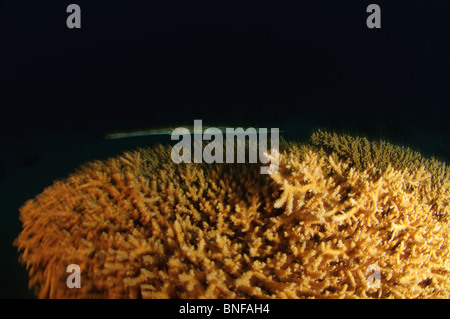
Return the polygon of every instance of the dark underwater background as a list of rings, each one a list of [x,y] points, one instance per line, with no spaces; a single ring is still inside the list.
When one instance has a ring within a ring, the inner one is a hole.
[[[103,139],[107,132],[169,126],[193,125],[194,119],[203,119],[203,126],[255,127],[280,128],[285,139],[307,140],[310,133],[319,127],[389,141],[412,148],[450,163],[450,17],[450,0],[345,1],[341,0],[296,1],[294,6],[274,2],[267,3],[166,1],[108,1],[64,0],[24,1],[0,0],[0,298],[32,298],[26,271],[18,262],[18,254],[12,243],[21,230],[18,209],[25,201],[34,197],[55,180],[63,178],[85,162],[118,155],[124,151],[156,143],[170,143],[170,135],[113,140]],[[66,8],[72,2],[81,6],[82,29],[68,29]],[[381,29],[368,29],[366,8],[371,2],[381,6]]]

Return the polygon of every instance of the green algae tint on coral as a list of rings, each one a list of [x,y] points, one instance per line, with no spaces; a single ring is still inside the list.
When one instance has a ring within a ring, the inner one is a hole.
[[[259,165],[203,164],[173,164],[170,159],[170,148],[162,146],[130,152],[109,160],[89,163],[64,180],[55,182],[35,198],[26,202],[19,213],[24,228],[14,243],[21,254],[20,260],[29,270],[30,286],[39,298],[376,298],[450,298],[449,213],[449,171],[443,162],[423,158],[417,153],[385,143],[318,131],[313,134],[311,144],[285,143],[281,149],[279,170],[269,176],[259,174]],[[66,267],[70,264],[80,264],[83,281],[80,289],[68,289],[66,285]],[[375,264],[380,271],[379,286],[369,285],[369,271]]]

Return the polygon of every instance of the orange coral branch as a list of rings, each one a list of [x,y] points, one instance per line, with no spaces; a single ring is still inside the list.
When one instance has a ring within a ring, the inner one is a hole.
[[[170,150],[165,147],[138,150],[107,161],[90,163],[63,181],[56,182],[20,209],[23,228],[15,243],[21,253],[20,261],[27,266],[30,276],[30,285],[40,298],[248,298],[356,298],[420,298],[449,297],[450,278],[449,233],[450,173],[443,163],[422,158],[416,153],[384,143],[371,143],[364,139],[318,132],[312,136],[316,146],[291,143],[280,155],[279,169],[268,177],[259,174],[258,165],[243,166],[186,164],[176,165],[170,161]],[[82,284],[80,289],[69,289],[66,285],[66,266],[74,263],[81,266]],[[368,287],[367,269],[375,263],[381,271],[380,288]]]

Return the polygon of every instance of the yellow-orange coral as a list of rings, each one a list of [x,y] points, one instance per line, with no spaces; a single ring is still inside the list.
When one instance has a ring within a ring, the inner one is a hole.
[[[280,154],[280,169],[269,177],[259,174],[259,166],[221,164],[211,165],[189,164],[178,165],[171,162],[169,149],[165,147],[138,150],[107,161],[90,163],[63,181],[57,182],[21,208],[22,232],[14,243],[22,253],[21,259],[30,272],[30,283],[39,297],[167,298],[352,298],[356,297],[393,298],[429,298],[450,296],[449,219],[449,171],[444,164],[431,160],[423,160],[414,153],[385,144],[370,143],[360,139],[318,132],[312,136],[315,145],[290,143]],[[82,280],[80,289],[69,289],[66,285],[66,266],[77,263],[81,268]],[[376,288],[367,284],[372,264],[380,269],[380,286]]]

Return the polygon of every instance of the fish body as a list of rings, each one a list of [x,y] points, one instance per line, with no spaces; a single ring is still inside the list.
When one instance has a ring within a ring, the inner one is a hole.
[[[116,139],[136,137],[150,136],[163,135],[171,135],[172,133],[177,127],[167,127],[163,128],[158,128],[138,130],[113,132],[106,134],[105,137],[107,139]],[[182,128],[186,128],[190,133],[188,134],[203,134],[207,129],[212,127],[204,127],[200,130],[198,130],[198,127],[190,126],[181,126]],[[226,129],[231,127],[221,126],[217,127],[213,127],[221,130],[222,134],[227,134]],[[243,133],[237,132],[233,132],[233,134],[251,134],[253,133],[248,133],[244,131]],[[256,127],[256,134],[258,134],[260,130]]]

